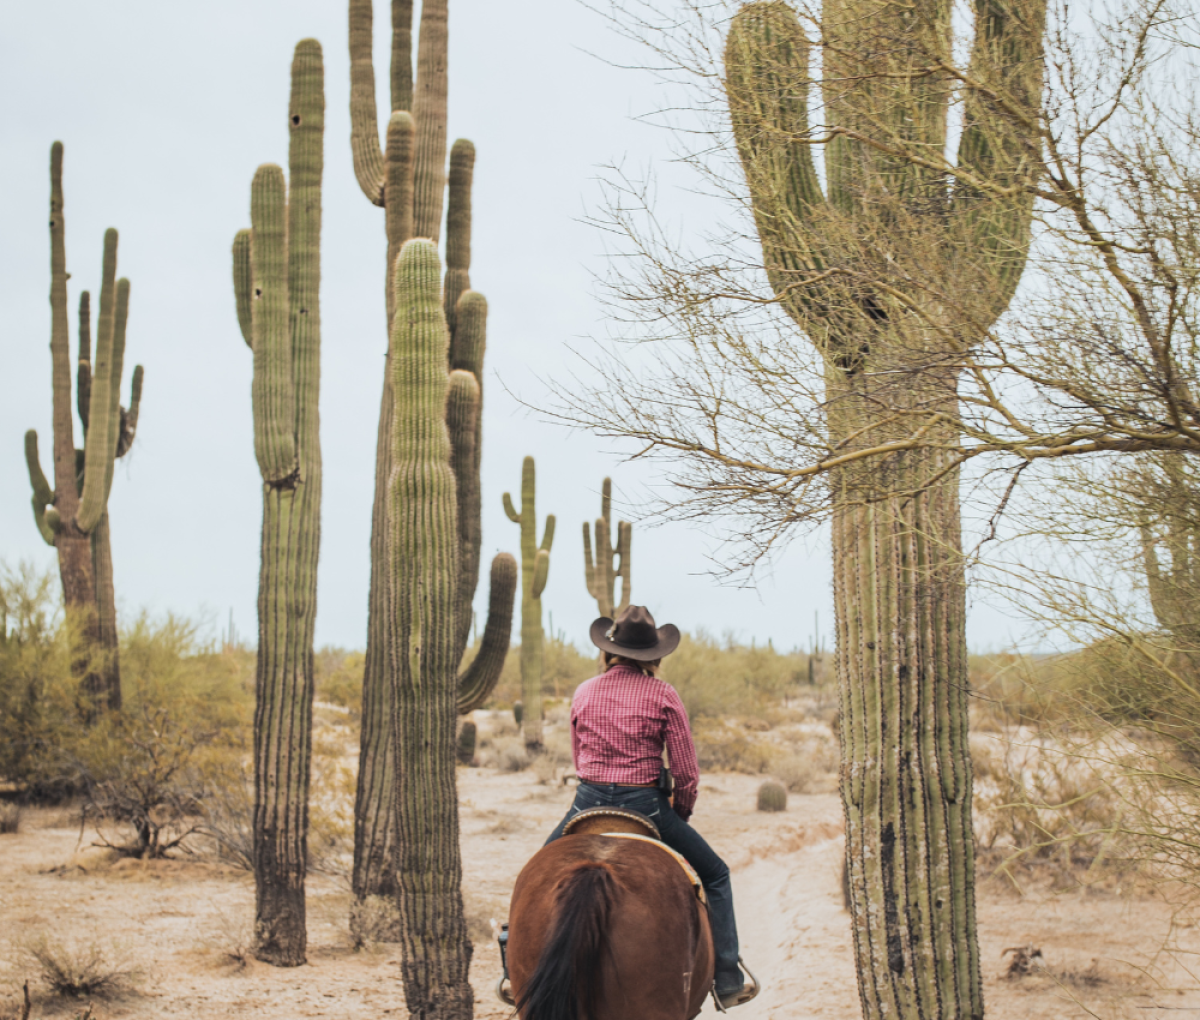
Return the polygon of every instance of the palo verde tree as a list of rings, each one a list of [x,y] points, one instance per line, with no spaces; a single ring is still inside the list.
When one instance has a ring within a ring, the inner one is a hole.
[[[452,145],[446,170],[448,0],[422,3],[414,85],[412,0],[392,0],[391,13],[390,113],[384,147],[380,144],[372,53],[373,15],[372,0],[349,0],[352,148],[357,179],[368,200],[384,209],[387,244],[386,298],[390,339],[397,303],[392,270],[404,244],[413,237],[438,241],[446,208],[445,271],[441,297],[449,338],[446,370],[467,372],[475,378],[475,389],[453,387],[446,408],[456,486],[457,572],[453,613],[457,661],[462,663],[469,637],[480,562],[481,532],[482,373],[486,336],[487,300],[470,288],[471,196],[475,148],[463,138]],[[395,464],[393,446],[397,395],[389,341],[379,421],[371,537],[371,565],[359,775],[355,811],[352,928],[358,938],[394,941],[401,938],[394,903],[402,891],[396,876],[395,706],[389,670],[395,669],[393,611],[388,601],[391,570],[389,488]],[[514,557],[501,553],[492,560],[488,617],[476,656],[460,676],[459,712],[480,706],[498,681],[509,641],[517,575]]]
[[[238,232],[233,245],[233,275],[238,317],[243,337],[253,352],[254,447],[263,482],[263,512],[258,607],[259,624],[254,731],[255,793],[253,824],[253,857],[256,886],[255,955],[277,966],[301,966],[306,959],[305,891],[313,693],[313,637],[315,621],[322,479],[319,433],[321,184],[323,171],[324,73],[320,43],[307,38],[296,45],[291,74],[288,183],[280,167],[268,164],[258,168],[251,189],[251,229]]]
[[[118,232],[111,228],[105,233],[95,359],[92,363],[90,297],[86,290],[80,296],[76,399],[84,440],[83,450],[74,447],[72,419],[64,204],[62,180],[63,145],[56,141],[51,148],[51,336],[54,488],[50,487],[40,465],[36,430],[26,432],[25,447],[35,522],[44,540],[57,549],[65,605],[78,617],[82,643],[74,658],[80,677],[86,715],[101,707],[116,710],[122,705],[108,503],[116,461],[131,449],[137,427],[143,376],[140,364],[133,372],[129,410],[119,405],[130,295],[130,281],[116,278]]]

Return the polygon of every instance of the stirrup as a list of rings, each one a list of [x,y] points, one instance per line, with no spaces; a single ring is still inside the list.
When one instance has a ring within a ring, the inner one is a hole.
[[[500,950],[502,969],[502,973],[495,985],[495,994],[502,1003],[515,1008],[516,1003],[509,986],[509,978],[507,962],[508,923],[500,925],[493,918],[491,922]]]
[[[760,994],[763,987],[739,954],[738,961],[739,967],[744,971],[749,980],[749,986],[744,985],[736,1000],[727,1007],[721,1001],[716,989],[715,975],[711,993],[717,1012],[722,1013],[727,1013],[728,1009],[748,1003]]]

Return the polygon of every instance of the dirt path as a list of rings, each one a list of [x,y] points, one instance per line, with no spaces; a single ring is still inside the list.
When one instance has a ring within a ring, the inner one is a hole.
[[[45,825],[55,818],[34,812],[17,836],[0,836],[0,1020],[14,1015],[15,995],[26,976],[37,991],[33,1016],[73,1017],[83,1005],[47,996],[22,947],[40,938],[99,946],[138,971],[134,992],[95,1004],[96,1019],[179,1017],[202,1020],[252,1015],[259,1020],[295,1020],[298,1016],[366,1020],[405,1016],[393,946],[353,951],[345,922],[351,898],[343,878],[317,875],[309,882],[309,965],[291,971],[233,958],[248,946],[254,891],[247,875],[199,861],[110,863],[96,850],[77,851],[78,829]],[[754,777],[721,775],[705,778],[695,823],[731,865],[744,956],[767,985],[763,996],[734,1015],[740,1020],[856,1019],[859,1014],[848,926],[839,895],[840,807],[834,795],[792,797],[787,812],[773,816],[754,811]],[[1147,966],[1166,929],[1166,911],[1157,901],[1108,895],[1018,896],[987,885],[980,892],[980,922],[989,1020],[1058,1020],[1089,1015],[1071,999],[1080,998],[1101,1017],[1200,1017],[1200,996],[1156,988],[1134,968]],[[476,950],[472,970],[479,1019],[498,1020],[512,1016],[492,995],[500,964],[488,921],[503,918],[516,874],[569,804],[572,791],[539,783],[532,774],[473,769],[460,772],[466,903]],[[1002,949],[1028,943],[1043,948],[1048,972],[1019,982],[1004,980]],[[1183,949],[1200,949],[1190,930]],[[1165,974],[1176,985],[1186,976]]]

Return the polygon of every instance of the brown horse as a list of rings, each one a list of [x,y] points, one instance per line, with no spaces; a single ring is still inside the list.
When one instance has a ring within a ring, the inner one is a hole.
[[[514,889],[509,920],[508,963],[512,990],[521,1020],[689,1020],[698,1014],[713,982],[714,954],[707,910],[699,901],[687,874],[670,854],[648,842],[591,834],[566,835],[540,850],[524,867]]]

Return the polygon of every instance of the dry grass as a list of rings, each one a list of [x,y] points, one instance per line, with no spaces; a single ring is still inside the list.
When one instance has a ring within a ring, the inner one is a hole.
[[[20,805],[9,802],[0,802],[0,834],[15,834],[19,831],[22,815],[22,809]]]
[[[61,938],[42,933],[27,939],[20,947],[22,955],[32,964],[47,987],[56,996],[75,999],[112,998],[135,991],[140,973],[129,964],[126,952],[110,940],[77,937]]]

